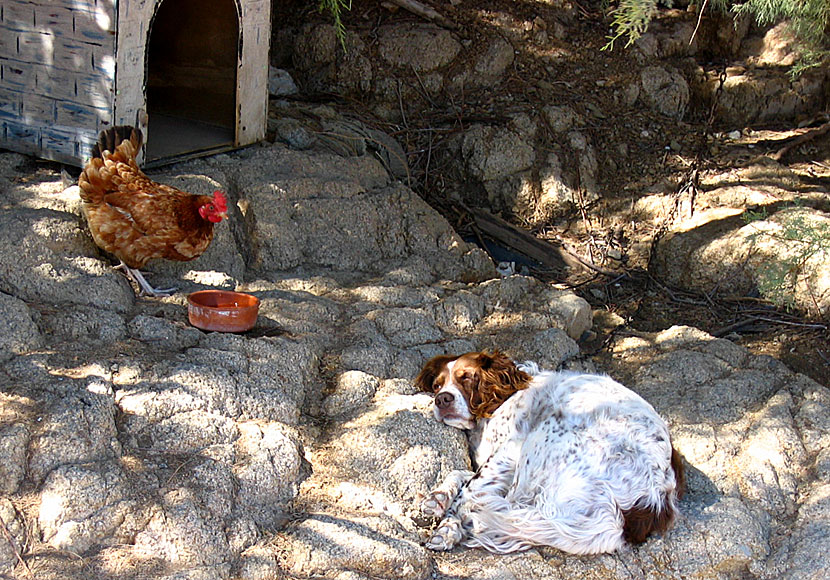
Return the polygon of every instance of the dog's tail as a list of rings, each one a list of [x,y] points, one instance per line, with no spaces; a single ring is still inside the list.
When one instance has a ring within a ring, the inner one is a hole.
[[[593,554],[614,552],[624,544],[622,513],[614,503],[597,504],[590,513],[562,513],[557,507],[549,510],[535,506],[517,506],[505,498],[497,496],[478,496],[474,501],[470,516],[473,521],[472,533],[464,543],[469,547],[482,547],[496,553],[508,553],[543,545],[551,546],[573,554]]]

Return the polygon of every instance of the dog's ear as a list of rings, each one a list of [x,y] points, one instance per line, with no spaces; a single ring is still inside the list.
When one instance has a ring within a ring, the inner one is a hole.
[[[436,386],[436,382],[439,376],[444,370],[449,362],[458,358],[452,355],[440,355],[432,358],[426,363],[416,378],[414,384],[418,390],[433,393],[437,391]]]
[[[531,380],[530,375],[518,369],[514,362],[502,352],[495,350],[492,354],[480,353],[480,379],[475,399],[477,403],[473,412],[478,417],[488,417],[514,393],[527,387]]]
[[[474,354],[473,359],[475,363],[480,369],[485,370],[490,369],[493,365],[500,353],[497,351],[492,354],[485,351],[481,351]]]

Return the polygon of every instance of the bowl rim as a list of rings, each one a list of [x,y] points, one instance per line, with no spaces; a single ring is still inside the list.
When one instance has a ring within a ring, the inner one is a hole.
[[[229,290],[215,289],[204,289],[189,294],[187,298],[188,304],[195,307],[216,310],[226,310],[230,309],[239,310],[258,307],[260,302],[259,298],[253,294]],[[253,299],[253,303],[248,305],[240,306],[216,306],[204,304],[198,300],[198,296],[216,295],[241,296],[246,298]]]

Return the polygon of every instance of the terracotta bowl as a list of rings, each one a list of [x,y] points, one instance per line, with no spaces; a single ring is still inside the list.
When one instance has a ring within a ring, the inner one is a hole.
[[[188,296],[188,315],[190,323],[194,326],[203,330],[225,332],[243,332],[251,329],[256,324],[259,306],[259,299],[253,295],[231,291],[217,290],[204,290],[193,293]]]

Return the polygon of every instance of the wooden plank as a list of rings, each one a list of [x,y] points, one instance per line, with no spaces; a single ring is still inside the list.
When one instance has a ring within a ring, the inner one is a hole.
[[[54,66],[62,69],[86,73],[91,72],[93,64],[93,52],[98,46],[68,38],[56,38],[54,44],[53,61]]]
[[[47,127],[55,122],[55,100],[47,97],[30,93],[26,95],[22,102],[21,114],[30,122]]]
[[[20,117],[21,105],[23,94],[0,86],[0,119],[17,119]]]
[[[83,42],[74,39],[36,31],[5,31],[0,27],[0,58],[6,58],[17,62],[22,66],[29,64],[39,64],[66,70],[81,71],[89,71],[93,65],[93,54],[104,50],[101,45]]]
[[[242,2],[243,18],[247,20],[251,18],[253,22],[261,23],[266,21],[270,12],[270,2],[266,2],[265,0],[250,0],[247,2]]]
[[[13,1],[8,3],[4,2],[2,23],[4,28],[17,31],[24,30],[34,30],[34,6],[27,2]]]
[[[50,66],[58,66],[54,59],[57,54],[55,35],[28,31],[22,31],[17,33],[18,54],[16,59],[26,63]],[[59,68],[66,68],[62,66]]]
[[[77,90],[77,96],[75,100],[80,103],[100,107],[109,105],[113,100],[114,83],[101,75],[93,73],[91,74],[78,74],[75,79]]]
[[[58,125],[63,125],[73,127],[88,127],[95,128],[105,122],[109,122],[111,114],[107,108],[94,107],[73,102],[63,101],[56,102],[56,113],[55,120]]]
[[[0,74],[3,86],[10,89],[25,93],[34,91],[36,87],[36,81],[35,74],[32,67],[24,63],[17,62],[2,58],[0,58],[0,67],[2,67],[2,74]]]
[[[476,226],[486,235],[498,241],[508,247],[548,267],[560,270],[564,270],[570,267],[581,267],[580,263],[558,245],[539,239],[529,232],[519,229],[506,221],[482,209],[476,208],[469,209],[475,221]]]
[[[75,10],[91,12],[95,11],[98,5],[101,4],[101,0],[13,0],[21,3],[34,5],[44,7],[57,7]],[[105,4],[112,4],[115,2],[108,0]]]
[[[31,66],[34,71],[36,79],[36,93],[57,99],[66,100],[76,100],[75,78],[78,73],[57,69],[52,67],[40,65]]]
[[[119,29],[123,28],[126,21],[133,20],[149,21],[153,16],[156,0],[116,0],[119,23]]]
[[[115,31],[115,20],[113,15],[102,13],[98,14],[74,13],[74,36],[76,39],[106,44],[109,39],[113,38]]]
[[[17,59],[17,44],[16,31],[13,31],[2,26],[0,26],[0,58],[11,59]]]
[[[37,83],[30,89],[37,94],[63,101],[68,101],[99,108],[110,108],[112,101],[113,81],[100,74],[85,72],[70,71],[42,65],[31,65],[26,69],[33,71]]]
[[[97,6],[93,0],[46,0],[42,2],[32,2],[16,0],[4,0],[3,13],[1,24],[11,30],[32,32],[49,33],[58,36],[70,36],[74,34],[76,18],[85,20],[89,22],[95,22],[96,18],[113,12],[113,8],[104,4]],[[102,18],[104,23],[111,18]]]
[[[92,155],[92,151],[98,139],[98,131],[89,131],[87,128],[87,132],[81,133],[79,136],[79,147],[78,164],[83,165],[89,160]]]
[[[41,133],[41,147],[43,151],[49,151],[51,158],[56,159],[77,158],[79,146],[77,132],[59,126],[45,127]]]
[[[4,121],[6,140],[14,146],[10,148],[16,151],[24,153],[32,153],[37,154],[40,150],[40,133],[38,128],[29,126],[18,122],[8,121]]]
[[[252,8],[250,17],[243,18],[241,35],[243,40],[242,55],[237,77],[238,113],[235,144],[239,146],[250,144],[262,139],[265,135],[267,120],[268,92],[267,81],[268,57],[270,42],[270,2],[263,2]]]
[[[49,31],[62,31],[63,34],[71,34],[74,26],[74,12],[68,8],[56,6],[34,6],[34,16],[35,30],[46,32]]]
[[[89,45],[92,59],[92,72],[99,75],[103,78],[109,81],[113,86],[115,81],[116,63],[115,55],[112,47],[97,45]]]

